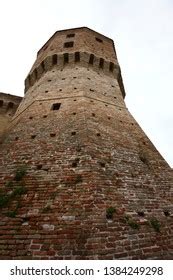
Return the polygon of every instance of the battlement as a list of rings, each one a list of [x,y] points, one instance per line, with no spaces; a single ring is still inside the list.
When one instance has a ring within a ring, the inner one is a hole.
[[[8,125],[10,121],[14,115],[18,107],[22,100],[22,97],[17,96],[0,92],[0,135]]]
[[[0,114],[7,114],[11,116],[12,114],[13,116],[17,108],[22,100],[22,97],[18,96],[5,93],[0,92]]]
[[[72,64],[73,67],[75,63],[79,64],[80,62],[80,67],[87,67],[85,68],[91,67],[95,72],[101,71],[106,75],[110,75],[115,77],[117,80],[119,84],[122,93],[123,99],[125,96],[125,92],[120,69],[118,63],[114,63],[110,61],[104,60],[104,58],[101,58],[89,53],[85,52],[73,52],[75,53],[70,53],[54,54],[50,56],[48,56],[34,69],[32,71],[27,77],[25,81],[25,92],[37,82],[45,73],[46,72],[50,70],[54,67],[56,66],[62,71],[64,67],[68,64]]]

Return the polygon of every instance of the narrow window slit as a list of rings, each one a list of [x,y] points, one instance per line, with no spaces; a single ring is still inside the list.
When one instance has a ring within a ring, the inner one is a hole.
[[[64,64],[67,64],[69,61],[69,54],[68,53],[64,53],[63,57],[64,55]]]
[[[69,34],[68,35],[67,33],[66,38],[70,38],[75,37],[75,34],[73,33]]]
[[[99,64],[99,68],[103,69],[104,65],[104,59],[102,58],[100,58]]]
[[[73,47],[74,43],[75,42],[71,41],[69,42],[65,42],[64,44],[64,48],[69,48]]]
[[[80,62],[80,52],[75,52],[75,62]]]
[[[114,68],[114,63],[110,62],[109,69],[110,72],[113,72]]]
[[[41,66],[43,70],[44,72],[45,70],[45,66],[44,61],[41,62]]]
[[[89,60],[89,64],[93,65],[94,60],[94,56],[95,55],[91,54]]]
[[[52,63],[53,65],[57,65],[57,54],[54,54],[52,57]]]

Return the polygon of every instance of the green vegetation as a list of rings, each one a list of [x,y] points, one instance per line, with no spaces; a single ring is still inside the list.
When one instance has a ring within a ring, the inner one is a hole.
[[[6,214],[7,216],[12,218],[16,217],[17,211],[15,209],[14,211],[10,211]]]
[[[13,191],[11,195],[11,196],[15,197],[13,196],[21,195],[26,193],[26,188],[23,186],[18,186],[20,187],[16,187]]]
[[[8,204],[9,200],[9,196],[8,195],[0,194],[0,208],[2,208],[6,206]]]
[[[16,170],[16,173],[14,179],[16,181],[21,181],[24,176],[25,176],[26,172],[26,167],[24,166],[21,167]]]
[[[7,187],[11,187],[9,188],[13,187],[13,182],[11,181],[8,182],[4,185]]]
[[[154,229],[156,232],[160,232],[160,228],[161,226],[159,221],[154,217],[152,218],[151,218],[149,222],[150,222],[150,224]]]
[[[114,207],[110,207],[106,209],[106,218],[108,219],[112,219],[113,218],[113,214],[116,213],[116,209]]]
[[[129,226],[133,229],[139,230],[140,226],[137,222],[131,219],[130,218],[127,222]]]

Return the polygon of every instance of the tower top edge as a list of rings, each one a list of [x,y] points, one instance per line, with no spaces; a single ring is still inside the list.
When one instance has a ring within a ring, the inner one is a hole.
[[[46,45],[47,44],[58,34],[63,33],[75,31],[80,30],[89,30],[87,31],[92,32],[100,36],[101,36],[106,39],[112,42],[112,43],[114,47],[114,41],[110,38],[107,36],[103,35],[103,34],[96,31],[88,27],[84,26],[82,27],[78,27],[66,29],[58,30],[51,36],[39,50],[37,53],[37,57],[41,51]]]

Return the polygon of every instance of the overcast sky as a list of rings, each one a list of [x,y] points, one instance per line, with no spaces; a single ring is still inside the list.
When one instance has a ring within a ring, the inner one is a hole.
[[[24,86],[24,80],[30,69],[36,57],[36,53],[55,31],[68,28],[86,26],[107,36],[114,40],[119,62],[121,67],[123,79],[126,91],[126,103],[128,108],[143,129],[168,163],[173,167],[173,112],[172,108],[173,100],[173,85],[172,81],[173,65],[173,0],[167,0],[70,0],[0,0],[0,91],[12,94],[23,96]]]

